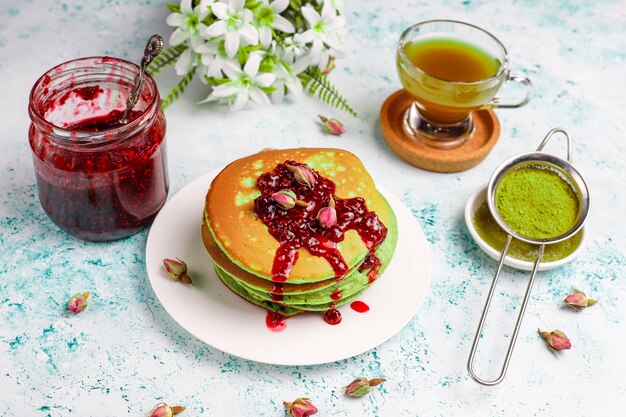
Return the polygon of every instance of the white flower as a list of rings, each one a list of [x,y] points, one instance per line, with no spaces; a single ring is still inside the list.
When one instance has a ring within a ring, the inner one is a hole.
[[[269,48],[272,41],[272,32],[271,28],[287,33],[292,33],[296,31],[293,24],[279,14],[286,10],[289,5],[289,0],[274,0],[271,4],[267,4],[269,0],[263,0],[263,2],[258,9],[256,15],[256,26],[259,32],[260,41],[264,48]]]
[[[210,96],[202,102],[215,101],[226,102],[231,103],[231,110],[237,110],[243,108],[250,99],[255,104],[264,105],[270,104],[270,100],[262,88],[267,88],[273,84],[276,78],[275,74],[269,73],[258,73],[259,68],[262,58],[261,53],[251,53],[242,70],[236,62],[228,62],[222,69],[230,80],[214,88]]]
[[[343,13],[343,10],[344,0],[330,0],[330,2],[333,8],[339,13]],[[317,0],[317,3],[320,4],[327,0]]]
[[[310,29],[300,34],[295,35],[295,40],[299,43],[312,43],[311,47],[308,53],[310,58],[310,63],[324,69],[328,64],[330,53],[322,53],[324,45],[340,54],[342,47],[341,39],[345,29],[345,18],[337,14],[336,10],[333,9],[330,0],[325,0],[322,8],[321,15],[310,5],[303,6],[301,10],[304,17],[309,25]]]
[[[224,35],[225,41],[225,49],[227,54],[230,58],[234,57],[238,50],[242,39],[248,45],[258,45],[258,33],[255,27],[250,24],[253,18],[253,14],[249,9],[245,8],[245,0],[227,0],[215,3],[212,7],[213,13],[219,20],[212,24],[201,32],[202,36],[208,39]]]
[[[175,65],[175,71],[178,76],[182,76],[187,74],[197,63],[196,59],[196,55],[191,48],[187,48],[179,57]]]
[[[281,48],[283,55],[286,59],[288,61],[295,59],[300,57],[306,53],[306,48],[305,44],[300,43],[295,40],[293,36],[289,36],[284,39],[282,43],[282,48]]]
[[[202,0],[199,5],[192,9],[192,0],[181,0],[180,13],[171,13],[166,20],[167,25],[178,28],[172,34],[170,38],[170,44],[174,46],[179,45],[189,39],[193,48],[202,43],[203,40],[199,33],[207,27],[201,22],[210,12],[210,7],[214,0]]]
[[[225,54],[223,43],[224,41],[219,38],[215,41],[206,42],[197,48],[195,49],[196,53],[200,55],[200,60],[206,68],[204,75],[210,78],[215,78],[219,79],[223,78],[223,67],[234,61]]]

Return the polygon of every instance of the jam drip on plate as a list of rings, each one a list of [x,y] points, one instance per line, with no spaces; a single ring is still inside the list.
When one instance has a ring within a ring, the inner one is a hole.
[[[306,165],[292,161],[277,165],[274,171],[262,174],[257,181],[257,185],[262,195],[255,199],[254,213],[268,228],[269,232],[280,244],[274,259],[272,278],[274,282],[283,282],[287,280],[298,258],[298,250],[305,247],[312,255],[322,257],[332,265],[336,277],[343,277],[348,271],[348,266],[336,246],[344,239],[345,233],[349,230],[356,230],[367,247],[371,252],[380,245],[386,236],[387,230],[375,213],[368,210],[364,198],[337,199],[335,195],[336,186],[333,181],[313,171],[316,183],[311,187],[298,183],[288,167],[306,167]],[[306,206],[298,205],[286,211],[273,200],[271,194],[288,188],[295,193],[298,200],[306,202]],[[328,207],[331,195],[334,199],[337,216],[337,224],[328,228],[322,228],[316,217],[321,208]]]

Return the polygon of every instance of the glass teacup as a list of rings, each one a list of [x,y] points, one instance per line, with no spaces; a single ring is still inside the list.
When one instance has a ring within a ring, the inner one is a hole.
[[[518,108],[528,103],[532,90],[532,84],[528,78],[510,75],[507,51],[500,41],[488,32],[471,24],[449,20],[431,20],[411,26],[400,37],[396,57],[397,69],[404,88],[414,100],[404,115],[404,130],[411,137],[436,148],[451,148],[459,146],[472,137],[474,126],[471,113],[477,110],[495,108]],[[525,95],[516,102],[505,103],[495,95],[504,82],[519,83],[525,88]]]

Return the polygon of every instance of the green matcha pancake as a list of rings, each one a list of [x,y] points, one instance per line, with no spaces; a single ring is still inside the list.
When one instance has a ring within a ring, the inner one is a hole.
[[[353,300],[370,286],[391,260],[397,241],[397,227],[395,215],[358,158],[347,151],[336,149],[291,149],[268,151],[246,157],[231,163],[213,180],[206,197],[202,226],[202,238],[208,253],[215,263],[218,276],[226,286],[243,298],[272,312],[287,316],[306,311],[325,311]]]

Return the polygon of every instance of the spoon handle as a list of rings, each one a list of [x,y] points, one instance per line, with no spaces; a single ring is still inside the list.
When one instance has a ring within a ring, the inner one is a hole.
[[[163,48],[164,42],[161,36],[157,35],[152,35],[148,41],[144,50],[144,55],[142,58],[140,71],[136,76],[134,80],[134,86],[129,97],[128,98],[126,104],[126,109],[124,114],[120,121],[120,124],[124,124],[128,123],[129,115],[136,103],[142,86],[145,72],[147,68],[155,57],[159,55]]]

